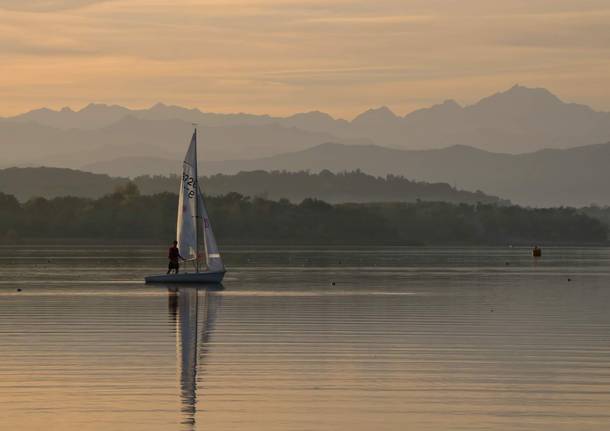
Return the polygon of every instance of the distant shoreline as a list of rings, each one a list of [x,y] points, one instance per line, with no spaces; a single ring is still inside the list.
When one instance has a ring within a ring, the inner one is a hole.
[[[230,247],[281,248],[301,247],[314,248],[326,247],[336,248],[372,247],[377,248],[436,248],[440,247],[447,248],[508,248],[523,248],[528,249],[537,244],[543,248],[582,247],[610,247],[610,241],[602,242],[554,242],[534,243],[525,241],[511,244],[499,243],[484,243],[462,242],[440,243],[394,242],[325,242],[281,242],[277,241],[259,242],[240,242],[236,240],[224,240],[220,238],[221,246]],[[37,245],[54,246],[68,245],[73,246],[93,246],[102,245],[125,246],[155,246],[164,247],[171,243],[172,237],[165,241],[154,239],[137,238],[119,239],[108,238],[40,237],[28,237],[26,238],[0,239],[0,247],[8,247],[15,244],[33,246]]]
[[[209,196],[206,200],[210,219],[220,246],[231,244],[339,246],[485,246],[604,245],[608,243],[610,209],[589,207],[588,212],[571,208],[555,208],[537,209],[489,204],[460,204],[440,202],[332,204],[316,199],[305,199],[297,204],[284,200],[274,201],[262,198],[250,198],[237,193],[229,193],[222,196]],[[96,200],[86,198],[64,197],[50,199],[38,198],[21,203],[13,196],[0,193],[0,242],[7,244],[24,241],[57,244],[65,243],[165,244],[175,240],[178,196],[170,193],[142,196],[135,184],[130,184]]]

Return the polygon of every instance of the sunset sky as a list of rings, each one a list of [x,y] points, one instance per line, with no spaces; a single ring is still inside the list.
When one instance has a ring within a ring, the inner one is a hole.
[[[386,105],[400,114],[453,97],[463,105],[516,84],[547,88],[565,100],[588,104],[599,110],[610,110],[610,2],[606,0],[443,0],[179,0],[170,2],[150,0],[0,0],[0,116],[7,116],[43,106],[58,108],[67,105],[77,109],[91,102],[119,104],[131,107],[146,107],[160,101],[217,112],[245,112],[281,115],[317,109],[348,119],[367,108]]]

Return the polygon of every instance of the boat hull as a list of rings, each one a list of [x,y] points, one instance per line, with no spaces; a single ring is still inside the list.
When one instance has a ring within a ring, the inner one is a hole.
[[[145,283],[173,283],[208,284],[217,284],[221,283],[225,273],[224,271],[220,272],[208,272],[190,273],[168,274],[151,276],[145,277]]]

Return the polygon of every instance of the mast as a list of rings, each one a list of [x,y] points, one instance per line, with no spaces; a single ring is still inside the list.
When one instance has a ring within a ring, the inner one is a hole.
[[[195,258],[196,272],[199,273],[199,228],[200,224],[199,203],[198,204],[199,197],[198,188],[199,190],[198,180],[199,182],[198,171],[197,144],[197,124],[193,123],[194,127],[195,147],[195,162],[194,167],[196,188],[195,199],[195,234],[196,254]]]
[[[199,273],[199,265],[197,261],[199,250],[198,243],[202,237],[198,230],[198,218],[203,214],[200,207],[201,201],[197,195],[197,183],[198,179],[197,164],[197,130],[195,129],[192,135],[188,149],[184,159],[180,191],[178,202],[177,227],[177,240],[183,256],[187,256],[189,262],[195,259],[194,269]]]

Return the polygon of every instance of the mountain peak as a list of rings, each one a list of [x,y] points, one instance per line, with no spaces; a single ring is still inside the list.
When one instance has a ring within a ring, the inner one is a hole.
[[[169,106],[161,102],[158,102],[156,103],[150,107],[150,110],[159,110],[164,109],[168,107]]]
[[[366,112],[370,113],[374,113],[378,115],[397,117],[391,109],[384,105],[377,108],[373,108],[366,111]]]
[[[176,118],[180,118],[184,115],[190,116],[188,118],[193,119],[191,116],[201,114],[201,111],[197,108],[191,108],[174,105],[169,105],[162,102],[157,102],[146,111],[158,115],[167,115],[176,116]]]
[[[455,100],[447,99],[442,103],[433,105],[427,108],[422,108],[407,114],[403,118],[409,121],[415,121],[428,119],[429,120],[436,121],[439,115],[445,116],[450,115],[454,115],[460,112],[463,108]]]
[[[98,108],[104,106],[104,105],[96,103],[91,102],[81,109],[79,112],[88,111],[90,111]]]
[[[452,99],[446,99],[443,103],[434,105],[429,108],[424,108],[423,110],[440,112],[453,111],[459,110],[463,108],[454,100]]]
[[[455,100],[451,99],[447,99],[441,104],[439,105],[446,108],[461,108],[461,104],[460,106]]]
[[[527,87],[517,84],[516,84],[508,90],[504,92],[504,94],[515,95],[543,97],[559,101],[561,100],[547,89],[539,87]]]
[[[80,110],[79,113],[93,113],[98,112],[109,111],[113,110],[119,112],[124,112],[128,111],[128,109],[118,105],[110,105],[102,103],[90,103]]]
[[[518,84],[503,92],[500,92],[482,99],[473,106],[484,106],[486,107],[498,105],[507,105],[512,106],[518,104],[523,104],[541,106],[550,106],[563,104],[562,101],[548,90],[544,88],[533,88],[522,86]]]
[[[378,108],[372,108],[362,113],[352,120],[353,123],[371,122],[388,121],[392,121],[398,118],[394,112],[390,110],[387,106],[382,106]]]
[[[319,119],[332,119],[334,118],[327,113],[317,110],[312,110],[314,111],[310,111],[301,113],[296,113],[287,118],[291,118],[293,119],[297,118],[306,118],[304,117]]]

